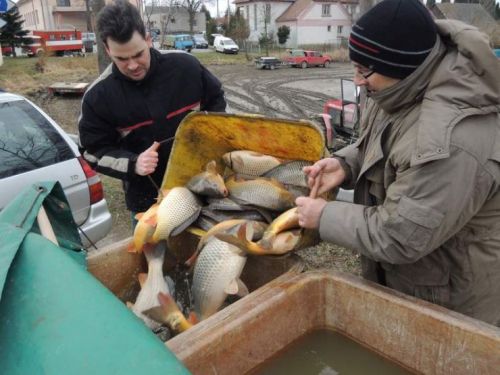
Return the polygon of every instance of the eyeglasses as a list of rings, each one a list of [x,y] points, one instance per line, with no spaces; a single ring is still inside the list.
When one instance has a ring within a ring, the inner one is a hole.
[[[355,74],[359,75],[360,76],[364,79],[366,80],[367,79],[372,75],[376,72],[375,71],[367,69],[367,68],[360,66],[356,65],[354,66],[355,70]]]

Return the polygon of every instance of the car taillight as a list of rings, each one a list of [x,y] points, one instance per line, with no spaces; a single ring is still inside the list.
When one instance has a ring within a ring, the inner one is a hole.
[[[92,169],[88,163],[80,156],[78,159],[86,176],[89,187],[90,205],[96,203],[103,199],[104,199],[104,193],[102,184],[100,179],[96,172]]]

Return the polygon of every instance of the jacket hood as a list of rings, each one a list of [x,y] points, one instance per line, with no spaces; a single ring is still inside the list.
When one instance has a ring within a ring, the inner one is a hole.
[[[438,31],[447,48],[448,52],[439,66],[432,78],[428,88],[426,98],[430,100],[436,100],[448,103],[459,108],[465,108],[472,107],[479,108],[487,106],[500,104],[500,61],[493,53],[487,36],[474,27],[459,21],[451,20],[437,20]]]
[[[424,62],[415,72],[393,86],[372,95],[373,100],[387,113],[395,113],[401,109],[421,102],[420,114],[416,126],[418,127],[416,148],[412,157],[412,164],[419,164],[428,161],[448,157],[452,129],[459,121],[469,116],[500,112],[500,59],[496,58],[489,45],[488,37],[473,26],[454,20],[436,20],[439,36],[433,50]]]

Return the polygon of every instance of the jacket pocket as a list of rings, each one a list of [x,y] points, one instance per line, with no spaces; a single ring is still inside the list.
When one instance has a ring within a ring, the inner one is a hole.
[[[388,286],[432,303],[448,307],[450,300],[450,274],[448,265],[438,257],[433,257],[432,254],[412,264],[394,265],[383,263],[381,264],[386,273],[386,277]]]
[[[440,226],[444,218],[444,214],[430,207],[426,207],[407,197],[403,196],[400,200],[397,207],[397,212],[390,217],[384,225],[384,229],[402,245],[419,251],[426,251],[435,229]]]

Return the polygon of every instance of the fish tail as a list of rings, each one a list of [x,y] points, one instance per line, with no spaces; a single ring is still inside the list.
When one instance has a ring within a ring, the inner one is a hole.
[[[266,234],[268,235],[264,235],[260,241],[258,241],[259,244],[268,251],[270,251],[272,248],[273,241],[275,240],[276,236],[276,234]]]
[[[190,268],[192,268],[196,261],[201,251],[201,249],[196,249],[196,251],[190,257],[190,258],[185,261],[184,265]]]
[[[170,295],[160,292],[158,295],[158,300],[162,308],[165,317],[165,321],[169,324],[174,331],[178,332],[182,332],[192,327],[193,323],[189,322],[184,316],[177,305],[174,299]]]

